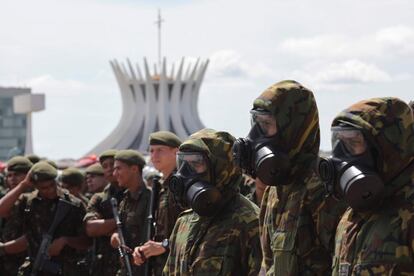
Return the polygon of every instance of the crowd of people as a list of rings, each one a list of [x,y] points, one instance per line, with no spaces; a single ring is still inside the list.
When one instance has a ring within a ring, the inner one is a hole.
[[[149,163],[139,151],[131,149],[110,149],[100,154],[98,162],[84,169],[69,168],[60,171],[52,160],[40,160],[37,156],[14,156],[8,162],[2,179],[0,205],[0,275],[96,275],[100,276],[133,275],[414,275],[414,105],[393,97],[367,99],[347,107],[332,120],[332,156],[319,156],[320,134],[318,108],[312,91],[295,81],[286,80],[270,86],[254,100],[251,111],[251,128],[246,137],[236,139],[229,132],[206,129],[198,131],[183,141],[172,132],[159,130],[149,136]],[[156,170],[147,170],[150,165]]]

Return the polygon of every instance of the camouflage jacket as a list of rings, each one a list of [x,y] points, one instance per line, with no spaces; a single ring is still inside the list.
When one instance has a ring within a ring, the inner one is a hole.
[[[115,275],[119,268],[119,255],[117,250],[111,247],[109,236],[104,236],[95,238],[95,243],[94,256],[92,256],[93,267],[93,275],[110,276]],[[100,219],[107,219],[113,217],[110,200],[113,196],[120,202],[124,195],[123,191],[118,187],[108,183],[103,192],[94,194],[90,200],[87,208],[87,212],[85,216],[84,221]]]
[[[325,197],[325,192],[318,177],[311,170],[302,182],[280,187],[268,187],[263,196],[261,210],[261,235],[264,255],[263,266],[266,271],[267,275],[325,275],[330,274],[331,258],[333,254],[335,229],[341,214],[344,208],[342,203],[338,203],[334,199]]]
[[[414,121],[412,113],[408,106],[401,100],[394,98],[378,98],[359,102],[347,109],[336,117],[333,124],[339,121],[349,122],[361,128],[368,143],[373,146],[372,151],[377,153],[376,171],[384,182],[384,202],[378,202],[378,207],[372,211],[358,212],[349,208],[343,216],[337,228],[335,252],[332,275],[414,275]]]
[[[262,198],[260,218],[263,255],[263,268],[268,275],[325,275],[330,274],[331,262],[331,256],[334,246],[334,233],[339,219],[345,208],[343,204],[335,201],[331,198],[325,198],[324,186],[314,172],[314,168],[319,152],[320,134],[318,113],[315,99],[312,92],[295,81],[283,81],[273,85],[264,91],[254,102],[254,107],[270,111],[276,119],[277,127],[277,134],[274,140],[277,147],[283,149],[289,157],[290,165],[289,171],[284,179],[279,179],[280,183],[274,183],[275,187],[267,187]]]
[[[11,215],[20,218],[16,223],[16,227],[21,228],[26,235],[29,244],[28,253],[31,258],[35,258],[44,234],[48,232],[50,226],[54,218],[54,215],[59,197],[75,204],[56,229],[53,238],[55,239],[64,236],[74,237],[78,236],[85,235],[82,220],[85,214],[85,210],[79,199],[69,194],[69,192],[58,187],[57,190],[58,198],[54,200],[48,200],[40,198],[37,190],[30,193],[22,194],[17,201],[12,211]],[[61,264],[65,274],[65,270],[71,271],[79,259],[83,257],[74,249],[66,245],[59,256],[52,257],[51,260]]]
[[[127,190],[123,193],[125,194],[123,199],[119,205],[119,213],[120,219],[123,225],[123,232],[125,240],[126,245],[131,248],[141,245],[146,242],[146,226],[148,214],[148,208],[150,200],[150,192],[143,183],[142,186],[137,191],[132,193]],[[142,267],[137,266],[133,266],[133,275],[141,275],[143,270]]]
[[[112,184],[108,184],[102,192],[94,194],[89,201],[86,214],[84,219],[85,221],[99,219],[104,219],[113,218],[112,210],[110,200],[113,197],[117,198],[118,202],[122,202],[121,201],[124,195],[124,191],[117,187]]]
[[[163,272],[164,275],[255,275],[259,273],[262,256],[260,245],[258,222],[258,207],[238,193],[242,177],[240,171],[233,164],[231,149],[235,138],[225,132],[219,132],[209,129],[204,129],[194,134],[180,146],[180,151],[191,151],[202,152],[209,158],[209,167],[208,180],[210,184],[215,186],[221,193],[223,206],[213,217],[206,217],[200,216],[191,209],[183,212],[177,221],[170,237],[171,250]]]
[[[236,195],[234,200],[230,201],[227,207],[218,215],[212,218],[201,217],[191,210],[184,211],[177,221],[170,239],[172,247],[165,267],[162,274],[167,275],[257,275],[259,271],[262,257],[260,245],[258,222],[258,207],[241,195]]]
[[[18,238],[23,235],[23,229],[18,227],[21,227],[20,218],[16,216],[18,214],[14,212],[13,216],[9,216],[8,218],[3,220],[4,224],[2,232],[2,241],[7,242],[5,241],[10,241]],[[0,268],[0,275],[16,275],[18,270],[20,266],[24,261],[24,260],[28,252],[22,252],[22,253],[10,255],[5,255],[0,258],[2,261],[2,268]]]
[[[162,241],[162,240],[170,237],[176,221],[179,215],[184,209],[180,207],[180,205],[175,203],[173,196],[169,189],[169,181],[172,174],[166,179],[160,181],[161,187],[158,197],[158,206],[156,210],[155,219],[156,223],[154,240],[157,241]],[[153,274],[159,276],[157,275],[162,275],[162,271],[167,259],[168,254],[163,254],[153,258],[152,262]]]

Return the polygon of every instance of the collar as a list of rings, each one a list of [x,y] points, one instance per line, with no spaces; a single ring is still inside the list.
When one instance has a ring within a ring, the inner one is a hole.
[[[132,192],[130,192],[127,188],[124,192],[124,195],[129,197],[135,200],[138,200],[144,189],[145,184],[143,182],[141,185],[136,191]]]
[[[160,179],[160,183],[163,189],[168,189],[169,187],[169,183],[172,177],[177,171],[177,169],[174,169],[168,176],[168,177],[164,179]]]
[[[65,196],[66,194],[70,194],[69,193],[66,189],[64,189],[59,186],[57,186],[57,191],[56,189],[57,197],[57,198],[61,198],[66,199]],[[42,199],[44,198],[40,197],[39,192],[36,188],[32,193],[33,193],[33,198],[40,200],[44,200]]]

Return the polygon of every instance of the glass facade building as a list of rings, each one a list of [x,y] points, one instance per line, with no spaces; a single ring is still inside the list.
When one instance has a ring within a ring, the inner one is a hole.
[[[30,94],[30,88],[4,88],[0,87],[0,160],[7,161],[12,156],[25,153],[25,147],[27,131],[27,114],[16,114],[13,109],[13,97],[19,95],[26,94]]]

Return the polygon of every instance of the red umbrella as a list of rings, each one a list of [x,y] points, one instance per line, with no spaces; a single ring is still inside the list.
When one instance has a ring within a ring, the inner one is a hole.
[[[93,154],[91,155],[89,155],[77,160],[75,166],[75,167],[82,168],[87,167],[97,162],[98,160],[97,156]]]

